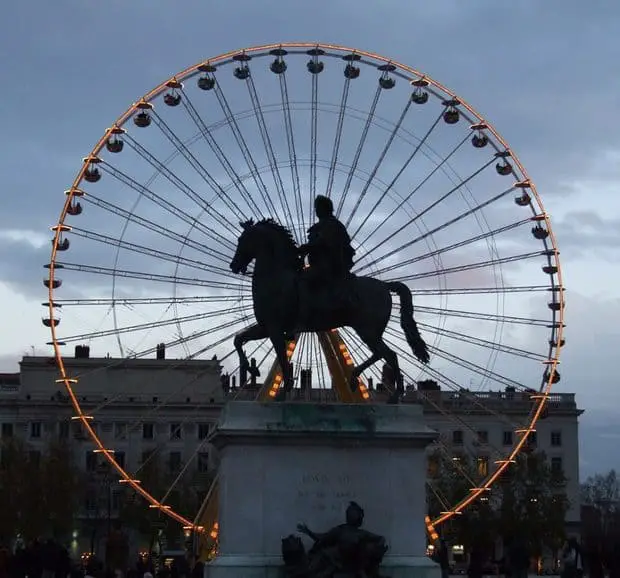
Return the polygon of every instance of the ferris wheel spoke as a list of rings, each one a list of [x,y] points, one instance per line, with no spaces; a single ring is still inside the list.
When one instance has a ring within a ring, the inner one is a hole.
[[[436,346],[429,346],[429,350],[437,356],[462,368],[473,372],[486,379],[491,379],[493,382],[501,384],[507,387],[514,387],[524,391],[533,389],[531,387],[482,366],[466,360],[459,356],[448,352],[443,349]]]
[[[372,103],[370,107],[354,157],[351,170],[349,171],[338,205],[337,214],[340,215],[350,188],[351,183],[365,144],[367,140],[368,135],[382,91],[381,86],[378,86],[376,90]],[[348,226],[350,222],[350,216],[345,225]]]
[[[118,334],[129,333],[144,331],[176,324],[182,324],[196,321],[200,321],[228,314],[242,313],[250,310],[252,305],[246,305],[233,308],[228,307],[208,312],[203,312],[176,318],[122,327],[116,327],[112,329],[63,337],[61,340],[66,343],[78,341],[91,340]]]
[[[454,421],[458,421],[465,428],[473,431],[472,426],[468,424],[458,416],[453,415],[429,396],[424,396],[425,401],[440,413],[447,416]],[[351,343],[357,344],[359,350],[363,350],[365,347],[358,336],[348,328],[344,328],[343,334],[347,336],[347,347]],[[400,355],[410,357],[410,352],[408,352],[397,343],[384,337],[384,341]],[[455,382],[447,378],[437,371],[433,370],[436,375],[441,377],[438,381],[442,383],[452,384],[455,390],[460,392],[462,388]],[[415,381],[401,366],[401,371],[404,377],[412,383]],[[396,339],[400,340],[403,338],[388,328],[386,332],[390,334]],[[374,366],[371,369],[380,380],[382,378]],[[478,406],[482,407],[487,410],[486,406],[476,399],[474,399]],[[418,394],[423,393],[418,390]],[[426,365],[425,370],[429,369]]]
[[[133,243],[88,230],[72,227],[71,234],[87,239],[102,243],[111,245],[131,252],[150,256],[155,258],[185,266],[192,269],[205,271],[226,277],[234,278],[238,277],[225,268],[206,264],[202,262],[169,253]]]
[[[306,230],[306,223],[304,215],[303,200],[301,194],[300,179],[297,161],[297,157],[291,112],[291,108],[287,81],[286,72],[285,70],[279,77],[280,90],[284,120],[291,174],[291,179],[293,186],[297,219],[302,231]],[[298,242],[301,240],[298,235]],[[295,233],[297,236],[297,229]]]
[[[447,386],[469,401],[475,406],[494,416],[501,422],[505,423],[513,428],[519,427],[515,423],[508,419],[508,416],[488,407],[473,393],[467,390],[455,381],[447,376],[442,372],[428,366],[420,368],[428,375],[434,378],[439,384]],[[401,340],[403,338],[399,335],[395,335],[393,330],[389,328],[385,331],[395,339],[384,337],[384,341],[399,354],[405,356],[406,358],[412,355],[407,351],[393,339]],[[411,381],[413,381],[410,376],[404,373]],[[416,361],[415,365],[420,365]]]
[[[193,303],[209,303],[236,302],[241,299],[237,296],[184,296],[182,297],[164,297],[142,298],[95,298],[73,299],[60,299],[54,300],[54,304],[60,307],[75,306],[123,306],[131,308],[137,305],[149,305],[162,304],[166,305],[177,304],[183,305]]]
[[[480,212],[482,209],[503,198],[515,190],[514,185],[489,199],[472,207],[433,229],[406,241],[397,247],[363,265],[359,270],[364,270],[377,264],[382,260],[388,259],[403,250],[410,247],[459,222],[468,217]],[[509,231],[525,223],[531,222],[531,219],[527,218],[497,229],[496,231],[487,231],[465,240],[460,244],[453,245],[453,249],[462,246],[491,237],[495,234]],[[441,253],[451,249],[449,247],[438,250]],[[436,254],[440,254],[436,251],[427,253],[427,255]]]
[[[447,361],[454,365],[473,372],[486,379],[490,379],[505,386],[518,388],[524,391],[532,391],[532,388],[518,381],[506,377],[489,369],[468,361],[454,354],[448,352],[436,346],[429,345],[428,349],[438,357]],[[394,338],[399,339],[400,335],[391,328],[386,331]]]
[[[215,96],[225,116],[228,121],[228,125],[242,154],[268,212],[276,216],[278,213],[268,193],[260,175],[256,175],[256,164],[239,127],[237,120],[219,83],[216,83],[214,89]]]
[[[108,212],[116,215],[125,219],[127,224],[130,222],[166,238],[176,242],[183,246],[186,245],[197,251],[214,258],[228,265],[229,259],[220,252],[215,251],[184,236],[174,232],[165,227],[150,220],[139,216],[134,213],[121,208],[90,193],[84,200]]]
[[[446,193],[421,211],[416,213],[415,216],[410,219],[364,253],[362,258],[367,258],[377,250],[391,240],[397,235],[409,227],[421,218],[427,213],[460,189],[480,174],[487,168],[497,160],[494,157],[486,163],[481,166],[468,176],[462,179]]]
[[[480,241],[495,237],[504,233],[509,232],[521,226],[526,225],[531,223],[531,218],[527,218],[492,230],[486,231],[482,233],[432,251],[427,252],[405,260],[396,264],[387,266],[374,271],[375,276],[400,269],[441,254],[456,250]],[[429,232],[417,237],[412,244],[421,240],[433,233]],[[364,266],[359,270],[364,270]],[[438,227],[435,231],[440,230]]]
[[[427,488],[431,490],[432,493],[438,501],[440,506],[444,511],[448,511],[452,506],[452,505],[440,488],[436,487],[435,481],[427,477],[425,483]]]
[[[212,349],[233,338],[238,331],[237,325],[251,321],[250,320],[253,315],[249,314],[240,319],[236,319],[217,326],[194,332],[186,336],[178,337],[172,340],[163,342],[166,348],[171,348],[200,339],[218,332],[224,329],[229,329],[235,326],[235,330],[208,346],[207,349]],[[80,374],[82,377],[94,374],[99,373],[113,367],[119,367],[123,365],[127,359],[140,359],[156,353],[158,348],[157,346],[144,349],[138,352],[131,352],[127,357],[111,361],[110,364],[86,371]],[[186,360],[194,358],[197,354],[195,353],[177,361],[170,369],[181,366]]]
[[[153,111],[152,116],[155,124],[172,144],[176,149],[187,161],[220,200],[222,201],[235,217],[239,221],[247,219],[246,216],[236,203],[226,192],[219,183],[189,149],[170,127],[163,118]],[[199,204],[198,200],[194,199],[203,210],[207,211],[207,206],[210,210],[212,205],[202,200]]]
[[[318,81],[319,73],[323,65],[319,61],[319,51],[313,51],[312,59],[316,72],[311,72],[311,119],[310,150],[311,158],[309,176],[309,185],[310,191],[308,217],[308,222],[312,223],[313,207],[313,200],[316,196],[317,174],[317,152],[318,130]]]
[[[202,138],[203,138],[222,166],[230,179],[231,185],[236,188],[255,217],[260,218],[263,216],[261,210],[253,199],[244,182],[239,176],[221,148],[217,141],[213,136],[212,129],[220,127],[218,126],[208,126],[196,108],[187,92],[183,89],[182,94],[183,94],[182,103],[188,114],[198,129]],[[244,211],[231,199],[230,200],[246,221],[248,219]],[[229,198],[225,191],[222,193]]]
[[[288,201],[283,182],[279,169],[278,161],[274,151],[273,145],[265,119],[262,105],[251,73],[246,82],[246,84],[261,136],[272,175],[273,180],[277,191],[281,206],[283,208],[285,220],[289,229],[294,230],[294,221]],[[265,194],[269,194],[264,184],[261,179],[262,186],[265,188]],[[256,172],[257,170],[255,163],[253,167]],[[277,214],[273,216],[277,219]]]
[[[454,156],[469,139],[470,134],[468,133],[454,146],[448,154],[444,156],[426,176],[404,197],[401,200],[392,210],[385,219],[381,220],[359,244],[364,245],[371,238],[402,209],[411,199],[434,175],[440,171],[445,171],[445,165],[449,164],[450,159]],[[354,237],[359,233],[364,223],[362,223],[355,232]],[[379,203],[367,214],[370,215],[379,207]],[[381,201],[385,198],[381,196]]]
[[[468,295],[489,294],[518,293],[545,292],[551,291],[548,285],[524,285],[520,286],[465,287],[453,288],[435,288],[431,289],[417,288],[410,288],[413,296],[438,296],[451,294],[454,295]]]
[[[415,308],[416,313],[424,313],[442,316],[450,316],[464,318],[474,319],[478,321],[488,321],[498,323],[507,323],[545,327],[550,323],[549,319],[523,317],[517,316],[512,316],[495,313],[482,313],[471,311],[456,309],[450,309],[442,307],[422,306],[418,304]]]
[[[390,182],[386,189],[382,193],[371,210],[367,212],[367,214],[363,222],[353,234],[353,237],[365,223],[369,217],[376,209],[387,195],[393,188],[399,179],[415,158],[443,117],[444,111],[442,111],[424,135],[419,141],[412,152]],[[347,221],[347,226],[349,226],[365,195],[368,188],[366,185],[358,198],[352,212]]]
[[[238,226],[232,223],[227,217],[204,200],[202,196],[175,174],[167,165],[152,154],[128,133],[125,138],[128,145],[160,174],[178,190],[195,203],[197,207],[210,216],[215,222],[227,225],[227,229],[232,230],[238,230]],[[149,193],[153,201],[155,197],[161,202],[166,205],[171,205],[168,201],[157,195],[127,175],[116,169],[115,170],[123,176],[123,180],[129,186],[133,188],[137,186],[142,194]],[[208,236],[213,236],[225,246],[230,244],[227,238],[221,234],[201,224],[196,226]],[[191,224],[197,222],[194,218]],[[106,163],[108,167],[112,166]]]
[[[326,196],[331,197],[332,190],[335,174],[335,170],[338,160],[343,127],[351,81],[351,76],[345,76],[339,109],[335,135],[334,139],[326,189]]]
[[[401,282],[425,279],[484,268],[492,267],[503,264],[511,263],[548,255],[547,250],[519,254],[510,256],[471,263],[463,265],[439,269],[433,271],[386,279],[389,282]]]
[[[191,278],[176,276],[110,268],[73,263],[64,262],[60,262],[56,265],[61,265],[63,269],[98,275],[110,275],[110,276],[145,280],[166,283],[173,283],[177,284],[198,286],[221,290],[236,291],[249,291],[249,286],[243,283],[230,283],[219,281],[213,281],[197,278]]]
[[[500,352],[519,357],[526,358],[541,362],[546,360],[546,356],[535,352],[506,345],[499,342],[495,342],[477,337],[461,332],[450,330],[421,322],[417,322],[418,327],[436,335],[443,336],[459,342],[463,342],[482,347],[486,349],[494,349]]]
[[[208,237],[229,250],[234,250],[232,244],[221,234],[199,222],[196,218],[191,216],[145,186],[139,183],[123,172],[108,163],[101,163],[102,169],[104,171],[134,190],[147,199],[153,202],[166,211],[191,226],[196,228]],[[228,255],[213,249],[212,250],[226,258]]]
[[[377,173],[384,161],[412,105],[412,101],[409,97],[405,106],[397,122],[394,126],[378,159],[361,191],[358,200],[348,221],[351,222],[362,200],[366,195]],[[373,213],[380,205],[382,201],[395,184],[402,173],[413,159],[418,149],[417,147],[412,154],[388,186],[384,190],[370,211],[367,211],[366,215],[355,231],[350,235],[353,240]],[[421,140],[419,146],[423,143]]]

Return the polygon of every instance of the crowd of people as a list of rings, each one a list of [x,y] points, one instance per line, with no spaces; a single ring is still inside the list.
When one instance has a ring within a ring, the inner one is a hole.
[[[199,562],[194,564],[192,569],[186,560],[173,560],[171,564],[157,564],[154,556],[138,556],[135,562],[126,564],[127,568],[115,568],[108,566],[95,556],[89,556],[79,560],[72,560],[66,547],[52,540],[43,541],[35,540],[25,546],[19,545],[12,550],[7,547],[0,547],[0,578],[203,578],[203,565]]]
[[[576,538],[569,538],[559,553],[558,565],[553,568],[545,570],[539,573],[558,575],[562,578],[606,578],[620,578],[620,542],[606,548],[600,543],[580,544]],[[503,557],[499,560],[489,560],[487,552],[472,546],[467,557],[467,566],[463,569],[469,578],[483,578],[487,576],[500,575],[509,578],[526,578],[530,575],[536,574],[540,571],[534,567],[532,554],[524,540],[514,538],[506,541]],[[446,578],[456,572],[449,555],[449,547],[445,540],[439,539],[432,558],[441,566],[442,578]]]
[[[25,546],[17,546],[13,551],[6,547],[0,547],[0,578],[202,578],[204,566],[197,560],[192,566],[186,559],[174,559],[171,564],[156,564],[155,557],[141,556],[126,568],[110,568],[94,556],[78,561],[72,560],[67,549],[53,540],[43,542],[36,540]],[[560,567],[554,572],[564,578],[620,578],[620,542],[606,548],[600,543],[580,544],[575,538],[570,538],[560,553]],[[532,565],[532,556],[524,542],[516,539],[507,542],[503,558],[489,565],[487,555],[473,547],[469,552],[466,573],[469,578],[481,578],[492,575],[500,575],[512,578],[524,578],[536,572]],[[455,572],[449,556],[449,545],[441,539],[437,544],[433,558],[440,565],[443,578]]]

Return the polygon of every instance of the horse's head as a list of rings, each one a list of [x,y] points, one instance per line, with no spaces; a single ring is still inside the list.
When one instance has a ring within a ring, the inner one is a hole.
[[[241,222],[242,232],[238,239],[236,251],[234,256],[230,264],[231,271],[235,274],[241,273],[245,274],[248,266],[256,256],[255,247],[252,240],[255,224],[251,218],[249,221]]]
[[[241,223],[242,232],[238,240],[236,252],[230,264],[230,268],[233,273],[245,273],[249,265],[253,260],[263,257],[267,258],[279,267],[292,268],[298,268],[299,259],[296,244],[289,231],[281,225],[270,219],[265,219],[254,223],[253,220]]]

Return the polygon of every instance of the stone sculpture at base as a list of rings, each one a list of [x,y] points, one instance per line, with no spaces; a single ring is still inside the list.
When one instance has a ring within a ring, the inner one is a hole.
[[[364,512],[360,505],[351,501],[346,511],[345,523],[337,526],[324,533],[319,534],[312,531],[304,524],[298,524],[298,531],[310,537],[314,542],[307,555],[302,540],[292,534],[282,540],[282,554],[286,578],[380,578],[379,567],[388,547],[384,537],[362,529]]]

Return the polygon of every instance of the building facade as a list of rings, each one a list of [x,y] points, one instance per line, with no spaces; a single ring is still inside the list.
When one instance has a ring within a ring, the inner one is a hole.
[[[223,385],[219,360],[167,360],[162,350],[155,359],[126,359],[92,358],[84,347],[76,351],[76,357],[64,360],[68,374],[77,379],[75,390],[84,412],[92,412],[92,424],[106,447],[114,452],[119,464],[138,480],[146,464],[156,456],[169,479],[189,479],[198,502],[205,496],[217,463],[208,446],[207,437],[214,427],[227,396],[249,397]],[[108,506],[101,504],[100,456],[93,452],[93,443],[76,420],[63,384],[57,382],[57,370],[52,357],[23,357],[20,374],[0,374],[0,434],[4,440],[14,436],[25,441],[35,457],[54,439],[68,441],[77,468],[95,481],[84,495],[80,516],[86,520],[104,515],[115,518],[118,514],[119,477],[107,481]],[[439,431],[441,448],[457,459],[464,454],[475,461],[480,473],[488,472],[495,461],[506,456],[514,443],[517,430],[526,426],[533,406],[529,393],[512,391],[490,392],[420,390],[409,388],[404,402],[422,404],[429,426]],[[566,518],[570,528],[579,526],[579,496],[578,418],[582,412],[577,407],[574,394],[552,394],[544,414],[530,438],[530,445],[545,453],[552,471],[562,472],[566,478],[565,492],[571,504]],[[332,392],[295,390],[299,400],[330,400]],[[379,385],[372,395],[381,399],[382,393]],[[83,540],[79,547],[89,549]],[[196,512],[184,512],[189,518]]]

